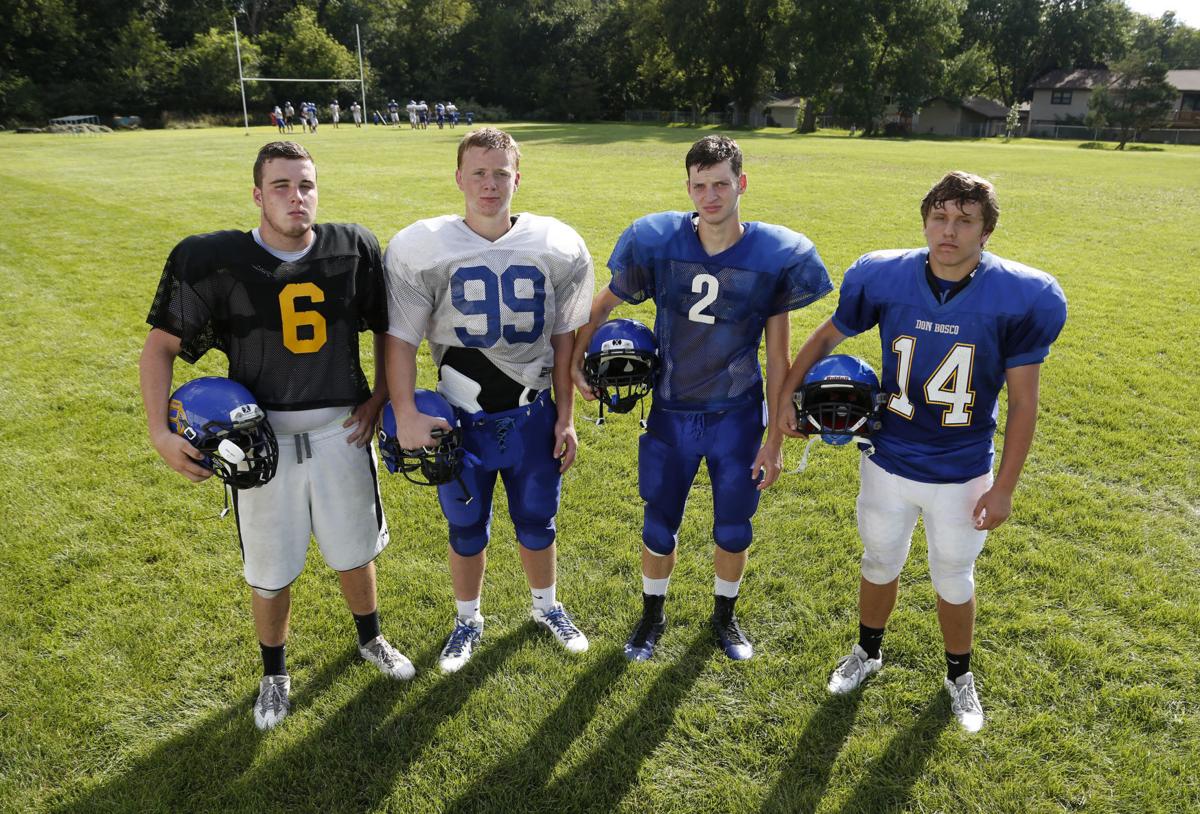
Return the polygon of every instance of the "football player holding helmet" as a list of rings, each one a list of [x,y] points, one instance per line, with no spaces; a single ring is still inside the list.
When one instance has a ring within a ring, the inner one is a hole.
[[[589,342],[582,362],[584,375],[599,403],[599,418],[596,424],[603,424],[605,407],[614,413],[627,413],[651,391],[660,367],[657,342],[653,332],[642,323],[632,319],[621,318],[608,320],[596,329]]]
[[[869,364],[861,358],[844,354],[836,354],[825,357],[811,367],[793,396],[798,429],[809,434],[818,434],[829,445],[845,445],[855,438],[862,439],[867,438],[881,427],[879,411],[887,397],[881,390],[878,377]]]
[[[434,429],[433,436],[438,445],[412,450],[402,449],[399,444],[395,412],[389,400],[384,406],[379,434],[379,446],[383,462],[390,473],[400,473],[409,481],[419,485],[439,486],[459,478],[464,464],[461,427],[453,409],[443,396],[430,390],[417,389],[413,395],[417,408],[422,414],[444,419],[452,429],[448,430]]]
[[[168,423],[172,431],[181,436],[206,455],[201,464],[210,469],[221,480],[233,489],[247,489],[261,486],[269,482],[275,474],[278,460],[278,448],[276,438],[263,410],[258,406],[253,395],[244,386],[224,377],[202,377],[184,384],[171,395],[168,406]]]

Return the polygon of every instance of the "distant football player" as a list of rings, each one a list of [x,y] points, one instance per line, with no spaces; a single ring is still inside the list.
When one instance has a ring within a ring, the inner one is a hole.
[[[592,261],[582,239],[572,228],[553,218],[511,211],[512,198],[520,182],[518,145],[509,134],[492,128],[468,133],[459,143],[456,179],[465,199],[465,216],[451,215],[418,221],[396,234],[386,251],[390,319],[387,354],[388,381],[401,449],[433,448],[433,433],[449,429],[445,420],[418,413],[414,401],[417,349],[427,338],[439,376],[438,390],[454,408],[462,427],[462,445],[471,456],[458,482],[439,486],[439,501],[449,526],[449,562],[456,607],[454,627],[439,658],[442,671],[453,672],[467,663],[484,630],[480,604],[491,523],[493,490],[498,476],[503,481],[521,558],[532,595],[532,618],[570,652],[584,652],[589,644],[556,597],[556,522],[562,475],[574,462],[576,450],[570,365],[575,330],[587,320],[594,284]]]
[[[390,119],[390,122],[398,125],[399,121],[399,106],[395,99],[391,99],[387,105],[388,114]]]
[[[420,129],[427,129],[429,118],[429,105],[422,99],[417,106],[417,110]]]
[[[715,134],[696,141],[685,157],[686,187],[695,211],[655,213],[637,220],[621,235],[608,263],[613,279],[594,301],[590,321],[577,337],[573,374],[584,399],[595,398],[581,370],[583,353],[591,336],[621,302],[655,301],[655,331],[663,370],[653,388],[653,404],[639,446],[639,490],[644,506],[642,561],[643,614],[624,646],[627,659],[650,659],[666,624],[664,605],[686,501],[701,460],[705,462],[712,482],[715,592],[712,626],[725,655],[736,660],[751,658],[754,646],[741,628],[734,610],[752,539],[752,521],[762,492],[779,477],[783,434],[767,420],[767,404],[774,404],[786,374],[789,355],[789,312],[809,304],[833,290],[828,273],[810,239],[781,226],[739,220],[739,204],[748,184],[737,143]],[[765,331],[767,366],[765,402],[758,350]]]
[[[358,634],[359,653],[391,678],[411,679],[414,666],[382,636],[376,602],[374,561],[390,540],[376,482],[376,460],[371,444],[375,423],[387,396],[382,366],[377,364],[373,390],[359,364],[359,331],[375,332],[375,359],[381,359],[388,309],[378,241],[363,227],[353,224],[317,224],[317,173],[309,152],[295,142],[272,142],[261,148],[253,169],[253,198],[260,211],[260,224],[250,232],[224,231],[185,238],[167,260],[149,316],[150,329],[140,360],[141,389],[153,445],[167,464],[193,482],[209,478],[198,449],[168,428],[167,407],[175,358],[194,363],[214,347],[228,356],[228,377],[249,390],[264,409],[278,439],[279,469],[267,485],[233,493],[245,578],[252,589],[251,605],[264,668],[253,716],[260,729],[271,728],[288,714],[290,682],[284,654],[290,611],[289,586],[302,572],[311,536],[315,536],[324,560],[336,570]]]
[[[362,122],[362,109],[358,102],[359,101],[354,101],[350,107],[351,114],[356,128],[361,128]]]
[[[294,107],[290,101],[285,102],[283,111],[284,115],[284,121],[287,132],[293,132],[294,128],[293,123],[293,118],[296,112]]]
[[[859,590],[859,641],[834,669],[827,687],[834,694],[848,693],[881,668],[885,626],[898,598],[898,581],[918,518],[924,517],[929,563],[948,668],[945,681],[955,719],[968,731],[979,731],[985,719],[970,667],[975,611],[974,565],[989,531],[1004,523],[1012,511],[1012,496],[1033,439],[1037,415],[1040,368],[1066,319],[1066,297],[1049,274],[983,251],[1000,217],[993,184],[965,172],[950,172],[931,188],[920,205],[927,248],[874,252],[863,256],[845,272],[836,313],[812,334],[796,357],[777,402],[777,426],[789,435],[797,435],[794,412],[785,408],[808,369],[846,338],[878,326],[883,356],[882,390],[888,395],[880,429],[871,436],[874,452],[861,458],[857,518],[863,549]],[[997,475],[992,474],[999,394],[1006,385],[1008,406],[1004,447]]]
[[[329,107],[332,123],[335,129],[339,129],[340,113],[340,105],[336,98],[330,103]]]
[[[459,112],[457,106],[452,102],[446,102],[446,112],[451,129],[453,129],[457,126],[459,119]]]
[[[410,129],[417,129],[419,124],[417,110],[417,104],[415,100],[411,100],[406,106],[406,110],[410,125]]]

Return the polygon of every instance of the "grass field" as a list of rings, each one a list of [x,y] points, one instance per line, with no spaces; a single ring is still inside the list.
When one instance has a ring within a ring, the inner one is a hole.
[[[886,668],[857,694],[831,699],[823,689],[829,670],[854,639],[858,546],[854,525],[855,455],[817,444],[805,474],[784,476],[764,497],[739,612],[759,651],[748,663],[729,663],[709,642],[711,492],[698,482],[685,522],[667,611],[672,623],[653,662],[628,666],[619,649],[639,610],[636,420],[619,416],[597,429],[592,406],[578,405],[581,457],[566,479],[560,526],[560,594],[593,642],[586,656],[573,660],[532,627],[511,526],[499,500],[484,600],[485,645],[462,673],[443,678],[434,663],[452,616],[443,524],[433,493],[393,477],[382,484],[394,542],[379,562],[384,631],[419,667],[412,684],[393,684],[356,658],[351,620],[316,550],[295,590],[290,652],[294,713],[280,730],[261,735],[249,716],[260,668],[232,519],[216,521],[222,494],[212,482],[196,488],[164,467],[147,441],[135,372],[148,308],[167,252],[188,233],[254,226],[250,169],[257,148],[275,132],[258,130],[148,132],[89,138],[0,134],[0,805],[2,811],[886,812],[1200,811],[1200,464],[1200,148],[1118,154],[1047,142],[879,141],[766,132],[740,134],[750,181],[743,217],[784,223],[812,237],[838,283],[847,265],[867,249],[920,245],[919,197],[948,168],[970,169],[996,181],[1004,214],[989,248],[1055,274],[1071,302],[1068,324],[1043,370],[1041,423],[1010,522],[992,535],[977,568],[980,606],[974,662],[989,723],[976,737],[958,732],[940,687],[944,661],[919,531],[886,643]],[[557,216],[579,229],[601,268],[622,228],[641,213],[686,206],[681,159],[697,131],[639,126],[513,125],[525,151],[516,208]],[[412,220],[462,209],[452,175],[457,131],[328,128],[303,140],[319,162],[322,221],[361,221],[385,241]],[[836,294],[792,316],[793,347],[833,310]],[[192,369],[180,362],[175,383],[225,370],[216,352]],[[879,364],[874,332],[844,347]],[[793,467],[801,446],[784,449]]]

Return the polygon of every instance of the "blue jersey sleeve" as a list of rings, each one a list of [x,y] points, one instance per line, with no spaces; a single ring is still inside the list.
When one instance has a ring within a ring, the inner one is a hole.
[[[879,307],[869,296],[868,285],[870,266],[866,255],[854,263],[846,272],[841,285],[838,305],[832,319],[835,328],[847,337],[857,335],[874,327],[879,322]]]
[[[627,228],[618,240],[607,264],[613,275],[609,286],[611,291],[623,300],[635,304],[640,303],[655,296],[654,268],[641,257],[638,248],[635,223]]]
[[[1002,344],[1006,369],[1040,363],[1048,356],[1050,346],[1058,336],[1064,326],[1067,313],[1066,298],[1058,284],[1051,279],[1041,290],[1028,310],[1008,326]]]
[[[829,293],[833,287],[828,272],[815,247],[805,240],[806,245],[798,246],[792,257],[792,261],[779,277],[779,283],[770,310],[771,315],[792,311],[806,306]]]

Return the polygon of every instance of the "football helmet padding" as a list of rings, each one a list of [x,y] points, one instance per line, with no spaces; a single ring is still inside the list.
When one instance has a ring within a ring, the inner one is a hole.
[[[833,445],[843,445],[856,438],[865,440],[882,426],[880,410],[887,397],[881,390],[877,374],[864,359],[845,354],[835,354],[823,358],[811,367],[793,396],[798,429],[809,434],[819,434],[826,443]]]
[[[249,489],[267,484],[275,476],[278,460],[278,447],[276,437],[263,410],[256,404],[254,396],[243,385],[223,377],[201,377],[185,383],[171,395],[168,405],[168,424],[173,432],[182,436],[206,456],[200,464],[210,469],[221,480],[234,489]]]

